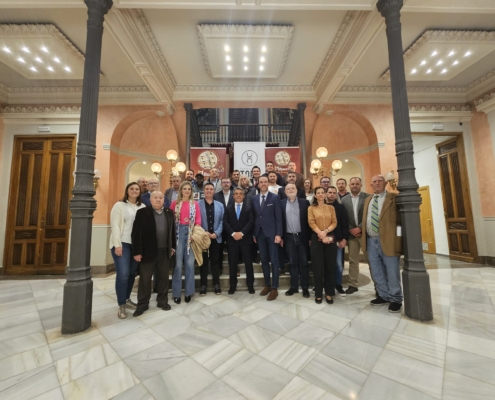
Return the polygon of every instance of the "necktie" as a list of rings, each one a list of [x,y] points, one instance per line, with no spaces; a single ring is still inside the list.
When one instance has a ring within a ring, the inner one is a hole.
[[[373,232],[378,233],[379,229],[379,224],[378,203],[378,196],[374,196],[372,204],[371,215],[371,227]]]
[[[261,210],[262,211],[263,211],[265,204],[265,195],[262,195]]]
[[[237,208],[236,212],[237,220],[239,220],[241,209],[240,207],[242,206],[239,204],[237,204]]]

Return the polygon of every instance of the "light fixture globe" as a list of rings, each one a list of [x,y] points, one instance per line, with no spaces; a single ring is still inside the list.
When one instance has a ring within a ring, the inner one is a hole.
[[[343,164],[342,163],[340,160],[334,160],[332,163],[332,168],[336,171],[338,172],[342,167]]]
[[[311,167],[315,170],[317,170],[321,168],[322,164],[320,160],[316,159],[311,162]]]
[[[178,162],[175,167],[176,168],[178,172],[184,172],[186,169],[186,165],[182,162]]]
[[[312,167],[310,167],[310,173],[312,174],[316,174],[316,170]]]
[[[100,170],[96,169],[94,171],[94,178],[99,179],[101,178],[101,174],[102,174]]]
[[[176,161],[178,157],[178,155],[177,151],[173,150],[169,150],[166,154],[166,158],[170,161]]]
[[[156,174],[156,173],[160,173],[162,171],[162,167],[160,163],[153,163],[151,166],[151,168],[152,172]]]
[[[386,181],[391,181],[395,180],[394,172],[393,170],[389,172],[384,176],[386,177],[384,177]]]
[[[323,158],[327,157],[328,153],[327,149],[324,147],[319,147],[316,151],[316,156],[319,158]]]

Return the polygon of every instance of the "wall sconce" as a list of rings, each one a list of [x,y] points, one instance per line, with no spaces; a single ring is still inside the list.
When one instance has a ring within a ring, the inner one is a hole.
[[[316,155],[317,159],[315,159],[311,162],[311,166],[310,171],[315,178],[319,176],[324,176],[330,174],[333,176],[337,175],[342,167],[342,162],[339,160],[334,160],[332,163],[332,168],[333,169],[329,170],[323,166],[322,159],[328,156],[328,152],[325,147],[321,147],[316,150]]]
[[[395,191],[396,189],[398,182],[397,178],[395,178],[393,169],[392,171],[388,172],[384,177],[385,179],[390,185]]]
[[[95,169],[94,172],[93,183],[95,191],[96,190],[98,186],[98,181],[101,177],[101,171],[97,169]]]
[[[168,172],[170,179],[170,184],[171,186],[172,177],[177,176],[182,172],[186,171],[186,165],[182,162],[178,162],[174,168],[174,163],[178,158],[178,153],[174,150],[169,150],[166,154],[167,159],[170,163],[170,170],[162,171],[162,167],[160,163],[153,163],[150,168],[157,178],[157,179],[161,179]]]

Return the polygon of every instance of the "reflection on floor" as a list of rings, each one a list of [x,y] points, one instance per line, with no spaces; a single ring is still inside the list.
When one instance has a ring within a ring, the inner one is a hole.
[[[60,330],[63,280],[0,280],[0,399],[153,399],[312,399],[495,399],[495,268],[451,262],[443,258],[428,257],[435,316],[435,322],[427,325],[411,321],[400,314],[389,314],[386,308],[374,308],[368,305],[373,296],[372,283],[359,288],[359,292],[345,298],[337,297],[333,305],[315,305],[314,298],[305,299],[299,294],[287,298],[282,290],[277,300],[269,302],[258,293],[237,292],[234,296],[208,294],[204,297],[195,296],[190,304],[172,305],[172,311],[165,312],[156,308],[153,301],[149,311],[139,318],[118,319],[114,290],[114,276],[94,279],[93,326],[86,333],[62,337]],[[362,274],[367,275],[367,267],[362,265]]]

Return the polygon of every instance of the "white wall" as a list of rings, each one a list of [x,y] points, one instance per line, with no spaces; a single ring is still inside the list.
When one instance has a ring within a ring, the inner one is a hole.
[[[416,169],[416,178],[420,187],[425,186],[429,186],[430,194],[436,250],[436,254],[449,255],[449,251],[446,227],[445,220],[440,178],[438,167],[436,146],[434,145],[414,154],[414,161]]]

